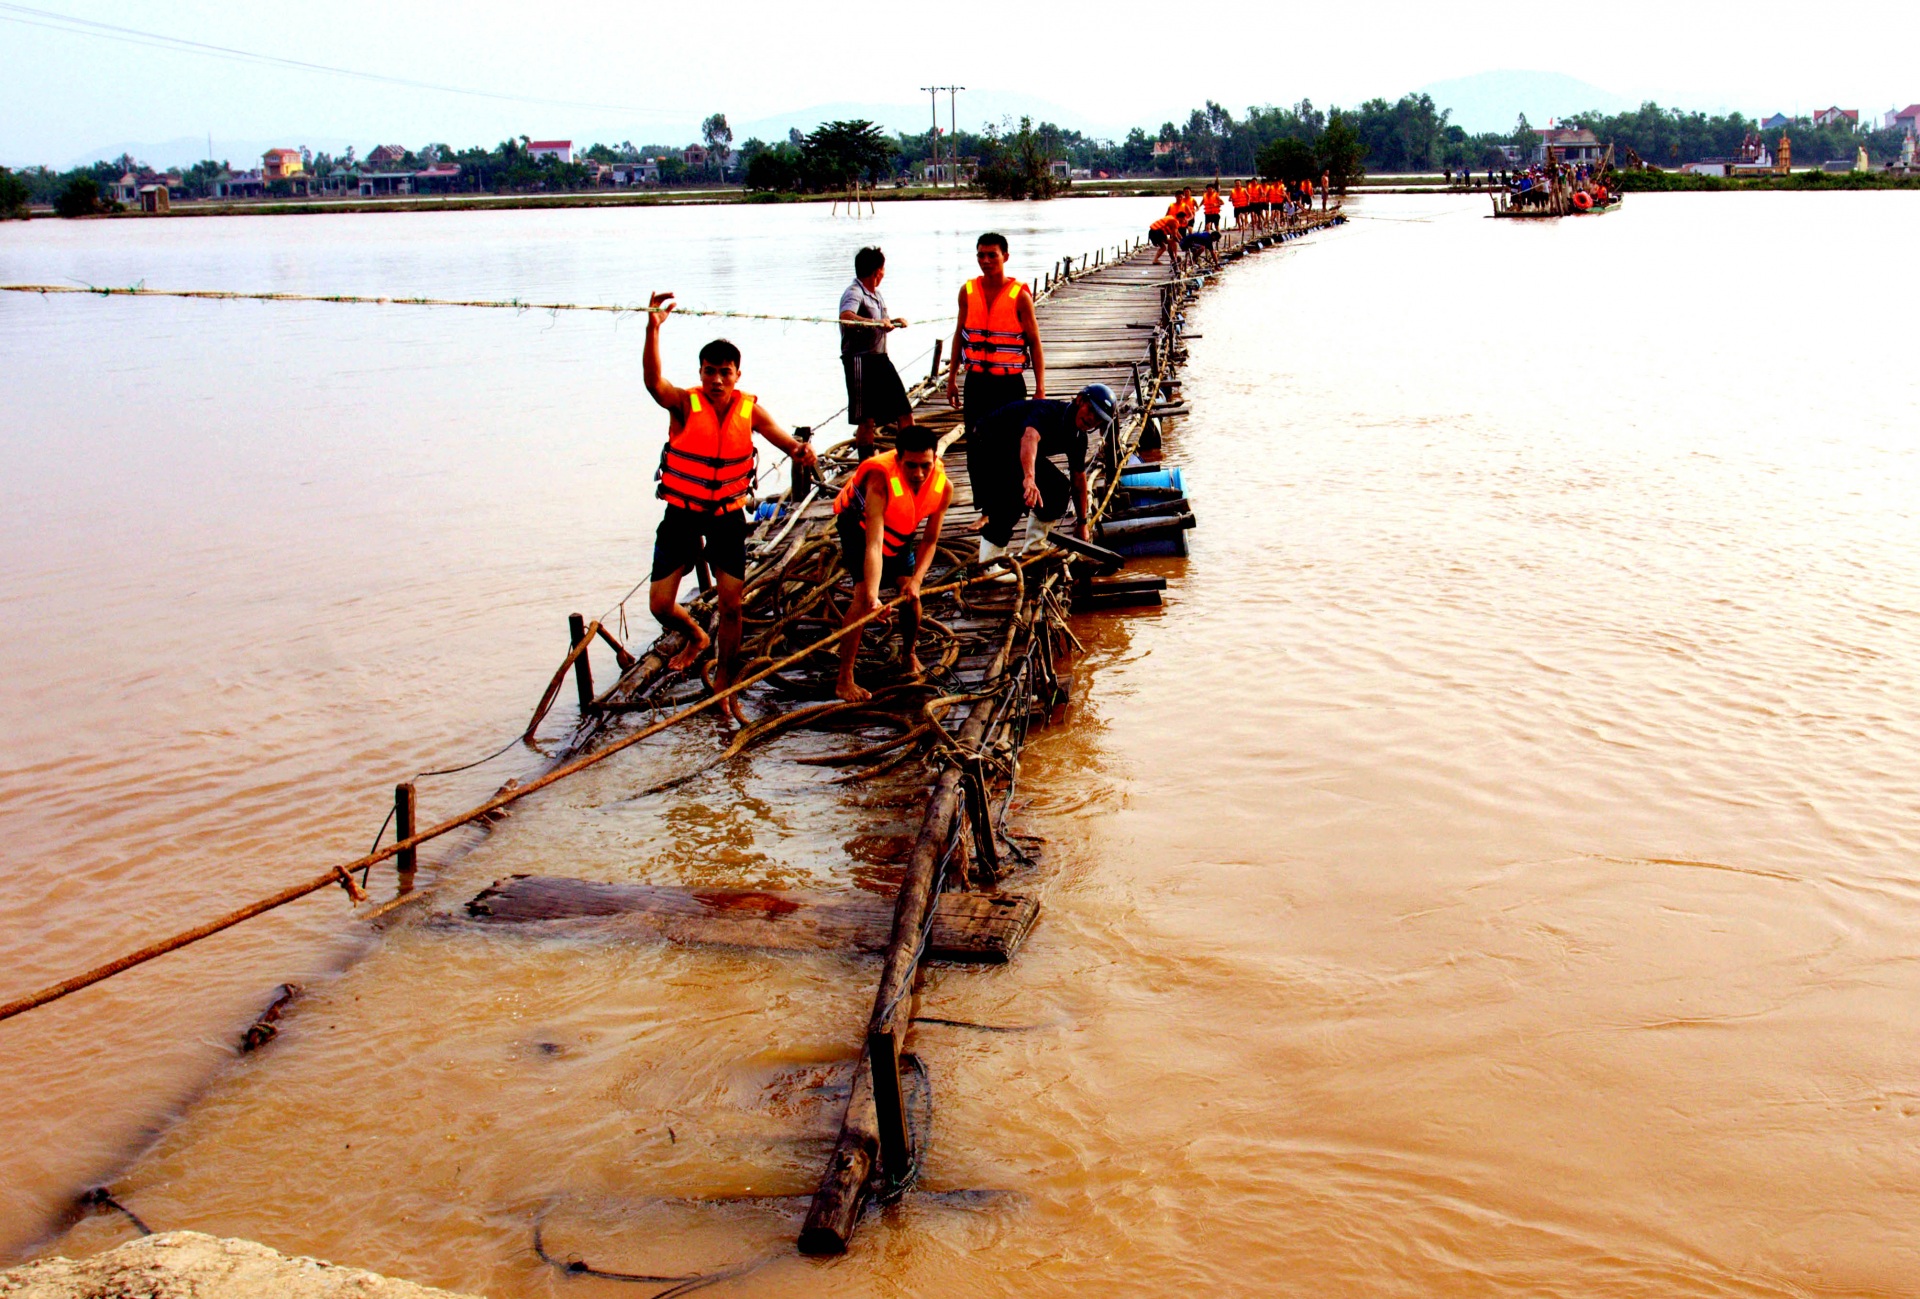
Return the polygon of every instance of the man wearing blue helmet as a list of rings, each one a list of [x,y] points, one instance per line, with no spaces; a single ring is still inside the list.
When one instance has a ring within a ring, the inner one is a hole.
[[[1091,509],[1086,468],[1090,435],[1108,429],[1117,410],[1117,399],[1107,385],[1095,384],[1082,389],[1071,402],[1038,399],[1011,403],[991,413],[970,436],[979,438],[985,468],[996,480],[985,493],[975,488],[975,500],[985,502],[986,517],[979,544],[979,560],[984,564],[1007,553],[1015,523],[1031,507],[1028,542],[1044,538],[1065,514],[1070,498],[1076,512],[1075,533],[1084,537]],[[1066,458],[1065,474],[1051,462],[1057,456]]]

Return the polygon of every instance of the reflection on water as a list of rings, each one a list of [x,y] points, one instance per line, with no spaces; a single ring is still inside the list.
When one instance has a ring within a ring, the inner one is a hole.
[[[8,1026],[6,1230],[24,1242],[58,1195],[105,1171],[187,1092],[116,1187],[155,1226],[192,1226],[494,1295],[623,1293],[621,1283],[560,1275],[530,1248],[611,1270],[667,1273],[762,1263],[717,1293],[1122,1293],[1199,1285],[1226,1293],[1749,1295],[1909,1293],[1915,1275],[1917,1056],[1902,1030],[1916,982],[1920,609],[1916,384],[1894,305],[1913,297],[1907,195],[1644,197],[1608,219],[1513,229],[1466,200],[1368,200],[1350,227],[1235,269],[1193,315],[1192,418],[1173,435],[1202,519],[1160,613],[1084,619],[1074,719],[1037,737],[1024,766],[1022,825],[1046,836],[1041,924],[1014,966],[933,973],[921,1014],[1035,1031],[921,1027],[937,1103],[925,1193],[884,1212],[843,1261],[804,1262],[787,1248],[834,1130],[876,965],[827,954],[694,951],[401,923],[376,938],[343,937],[337,902],[306,907]],[[5,910],[18,943],[9,978],[24,986],[361,846],[390,773],[490,748],[562,649],[561,613],[600,610],[644,561],[650,414],[633,429],[631,337],[607,325],[137,303],[26,304],[0,315],[32,437],[8,434],[6,630],[10,691]],[[648,800],[631,795],[713,742],[697,732],[593,769],[440,862],[452,902],[515,870],[650,882],[826,887],[879,881],[915,809],[820,798],[828,773],[767,753]],[[647,285],[595,292],[620,243],[654,219],[740,222],[702,299],[714,303],[800,242],[824,259],[872,236],[801,212],[507,216],[314,227],[343,270],[259,252],[295,286],[403,280],[626,297]],[[950,292],[977,209],[889,209],[878,224],[895,263],[939,268],[889,295],[905,314]],[[285,977],[312,985],[268,1051],[234,1063],[226,1042]],[[110,254],[48,245],[44,222],[0,244],[5,271]],[[830,410],[834,376],[791,363],[763,395]],[[1090,247],[1135,210],[1075,201],[1024,219],[1088,221]],[[520,758],[429,795],[450,808],[525,767]],[[277,409],[233,404],[270,374],[298,382]],[[776,288],[789,309],[838,287],[839,271]],[[786,333],[741,341],[770,362],[820,341]],[[59,1244],[91,1251],[125,1230],[96,1217]],[[1835,321],[1846,345],[1809,352],[1807,321]],[[154,253],[223,265],[215,243]]]

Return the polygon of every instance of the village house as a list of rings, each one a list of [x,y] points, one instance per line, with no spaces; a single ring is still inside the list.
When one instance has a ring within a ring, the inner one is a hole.
[[[415,193],[447,193],[457,187],[462,170],[460,164],[454,163],[436,162],[415,172],[413,180],[413,188]]]
[[[548,158],[555,158],[562,163],[571,163],[573,159],[573,147],[571,140],[543,140],[529,142],[528,153],[535,162]]]
[[[305,195],[311,191],[312,176],[306,169],[306,161],[302,150],[287,148],[275,148],[267,151],[263,156],[263,164],[261,170],[266,186],[270,187],[277,182],[285,182],[294,193]]]
[[[689,169],[704,169],[709,161],[709,154],[706,148],[697,144],[687,146],[682,155],[682,160]]]
[[[107,197],[131,207],[141,202],[140,195],[145,188],[162,187],[170,190],[182,187],[182,178],[177,172],[159,173],[143,166],[138,171],[126,170],[118,179],[106,186]]]
[[[404,147],[396,145],[377,145],[366,157],[364,166],[378,170],[387,171],[402,167],[408,151]]]
[[[262,171],[269,182],[282,179],[292,179],[303,172],[305,166],[299,150],[287,148],[270,149],[264,154]]]
[[[1760,123],[1761,129],[1765,131],[1773,131],[1785,129],[1793,125],[1792,120],[1787,114],[1776,112]]]
[[[957,159],[943,159],[936,163],[921,162],[915,164],[914,170],[921,183],[936,185],[962,183],[971,183],[975,178],[979,165],[979,158],[970,156]]]
[[[1891,111],[1884,118],[1884,126],[1891,128],[1899,128],[1909,137],[1920,135],[1920,104],[1912,104],[1905,108]]]
[[[616,162],[610,166],[611,183],[616,186],[628,186],[642,184],[657,184],[659,180],[659,168],[657,159],[644,159],[636,162]]]
[[[1531,162],[1545,163],[1548,148],[1552,148],[1562,162],[1575,165],[1600,162],[1604,151],[1603,147],[1593,132],[1585,127],[1549,127],[1540,131]]]
[[[227,172],[216,181],[213,187],[216,196],[223,198],[257,198],[264,195],[267,181],[261,169],[237,172]]]
[[[1815,128],[1824,128],[1832,126],[1851,128],[1858,126],[1859,114],[1857,110],[1842,109],[1837,107],[1831,107],[1814,112],[1811,122]]]

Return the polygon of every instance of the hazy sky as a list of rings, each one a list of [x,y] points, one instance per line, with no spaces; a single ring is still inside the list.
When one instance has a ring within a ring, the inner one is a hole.
[[[1879,0],[1833,11],[1768,1],[1735,6],[1674,0],[1626,0],[1604,7],[1495,0],[1465,5],[1358,0],[1332,4],[1073,4],[1044,0],[1016,4],[656,3],[562,0],[539,4],[435,0],[254,0],[39,0],[29,7],[238,49],[511,95],[593,103],[584,107],[496,100],[260,65],[27,25],[28,10],[0,2],[0,161],[65,163],[80,152],[120,141],[212,134],[217,141],[286,136],[289,142],[491,143],[508,135],[674,137],[712,110],[742,121],[835,100],[912,103],[930,81],[1036,95],[1085,114],[1080,124],[1156,123],[1213,97],[1236,111],[1253,102],[1348,103],[1495,68],[1560,71],[1628,97],[1758,113],[1836,103],[1873,113],[1920,99],[1920,9]]]

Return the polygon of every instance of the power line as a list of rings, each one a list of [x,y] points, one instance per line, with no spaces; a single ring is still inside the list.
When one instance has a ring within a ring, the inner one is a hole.
[[[346,77],[407,88],[503,101],[561,107],[597,109],[663,117],[677,117],[688,111],[540,97],[435,83],[212,44],[11,3],[0,3],[0,21],[185,53]]]

